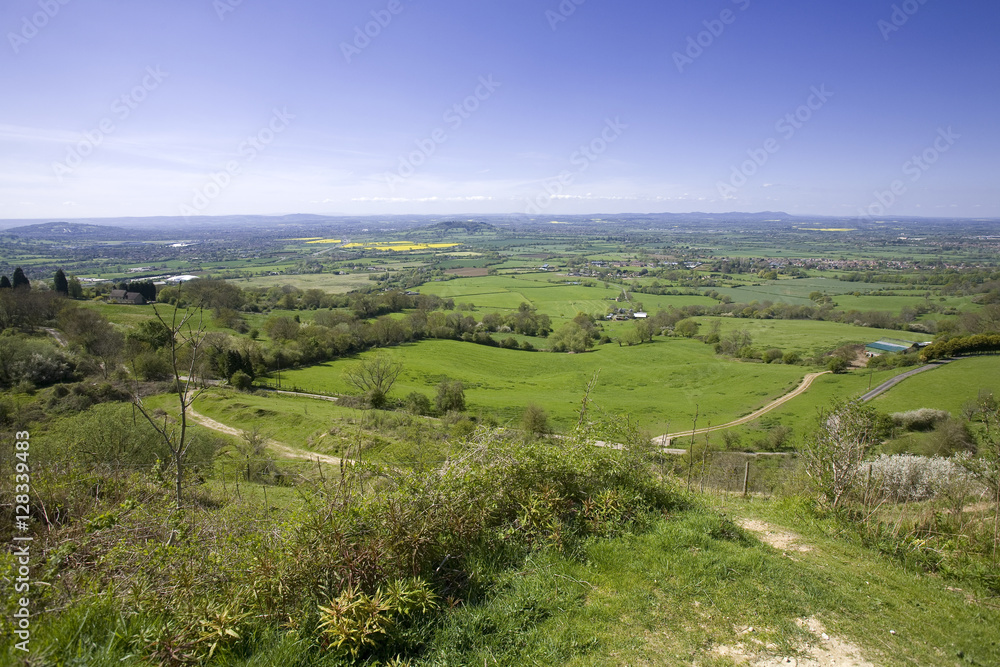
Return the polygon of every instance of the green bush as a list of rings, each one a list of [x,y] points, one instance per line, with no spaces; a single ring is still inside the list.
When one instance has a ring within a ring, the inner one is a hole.
[[[435,401],[436,408],[440,413],[459,412],[464,411],[466,406],[465,401],[464,387],[462,382],[444,380],[438,386]]]
[[[778,361],[782,361],[784,354],[780,349],[772,348],[767,350],[763,353],[761,357],[764,362],[769,364]]]
[[[433,411],[433,406],[428,396],[418,392],[411,392],[404,400],[405,409],[410,413],[416,415],[430,415]]]
[[[231,386],[241,391],[250,391],[253,386],[253,380],[249,375],[239,369],[238,371],[234,372],[229,381]]]

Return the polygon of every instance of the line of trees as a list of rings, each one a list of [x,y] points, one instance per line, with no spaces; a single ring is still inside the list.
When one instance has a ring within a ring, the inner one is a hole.
[[[937,341],[921,350],[921,358],[928,361],[951,356],[971,355],[993,353],[1000,352],[1000,334],[976,334],[976,335],[957,337]]]
[[[16,267],[16,268],[12,275],[12,278],[8,278],[6,275],[0,276],[0,289],[23,288],[30,288],[30,282],[21,267]]]

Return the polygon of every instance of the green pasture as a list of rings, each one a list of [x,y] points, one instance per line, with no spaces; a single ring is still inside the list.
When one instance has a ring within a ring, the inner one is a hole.
[[[472,303],[479,309],[492,310],[516,310],[521,303],[527,303],[553,318],[571,318],[579,312],[603,315],[614,302],[614,297],[620,294],[620,288],[599,286],[591,287],[568,284],[575,281],[549,273],[512,276],[487,276],[426,283],[419,288],[419,292],[453,299],[457,302]]]
[[[973,310],[977,308],[971,297],[947,297],[942,301],[940,297],[932,296],[929,300],[924,297],[922,293],[909,295],[902,295],[894,294],[890,296],[861,295],[845,294],[835,297],[834,302],[838,308],[847,311],[851,310],[868,311],[886,311],[898,315],[904,307],[915,307],[926,304],[947,308],[955,308],[959,310]],[[931,313],[929,317],[934,318],[935,314]]]
[[[772,347],[805,355],[828,351],[846,344],[866,344],[886,337],[917,342],[932,340],[932,335],[917,332],[879,329],[847,324],[814,320],[767,320],[724,317],[699,317],[695,320],[702,324],[700,334],[707,334],[714,322],[720,322],[720,335],[725,336],[729,331],[745,329],[751,334],[754,348],[762,351]]]
[[[267,392],[243,393],[228,389],[213,389],[200,396],[194,407],[196,411],[228,426],[246,431],[256,428],[268,437],[295,448],[338,457],[357,458],[359,449],[363,460],[411,464],[442,457],[441,448],[445,427],[437,420],[400,413],[394,414],[343,407],[332,401]]]
[[[360,288],[374,285],[367,273],[359,273],[340,275],[325,273],[318,274],[286,275],[268,275],[254,276],[248,280],[242,279],[235,281],[242,287],[271,287],[289,285],[303,290],[312,289],[320,289],[327,292],[338,293],[345,293]]]
[[[652,315],[661,310],[667,310],[672,307],[679,308],[690,305],[707,306],[717,305],[717,301],[705,296],[687,295],[655,295],[629,291],[632,305],[641,304],[644,310]],[[628,305],[626,304],[613,304],[609,305]]]
[[[629,303],[614,301],[622,292],[622,288],[614,283],[605,288],[601,282],[585,279],[575,279],[548,273],[467,278],[427,283],[418,288],[421,293],[434,294],[463,303],[473,303],[478,309],[507,311],[517,309],[521,303],[527,303],[554,319],[570,319],[580,312],[602,317],[612,307],[629,307]],[[712,305],[717,302],[708,297],[692,295],[656,295],[630,292],[632,308],[641,303],[643,308],[652,313],[660,309],[690,305]],[[571,284],[576,282],[594,284]]]
[[[400,398],[414,390],[433,398],[438,384],[446,378],[463,381],[469,410],[493,413],[503,421],[517,422],[525,405],[534,403],[544,407],[562,431],[575,422],[587,384],[599,370],[600,378],[590,398],[610,414],[628,415],[654,434],[689,426],[697,408],[701,422],[723,423],[748,413],[796,387],[806,372],[802,367],[735,362],[715,355],[711,347],[696,341],[676,339],[657,339],[655,343],[631,347],[605,345],[585,354],[561,354],[507,350],[453,341],[433,340],[386,349],[382,352],[401,362],[404,368],[390,396]],[[343,372],[358,360],[345,359],[283,373],[283,382],[310,390],[338,394],[357,392],[344,381]]]
[[[141,306],[120,304],[110,304],[101,299],[96,300],[76,302],[84,307],[94,309],[112,323],[124,326],[135,327],[145,321],[155,317],[152,305],[145,305]],[[172,307],[161,308],[159,312],[166,317],[170,317],[173,311]],[[211,318],[206,316],[206,320]]]
[[[888,413],[927,408],[945,410],[958,418],[965,403],[976,399],[982,388],[1000,395],[1000,356],[977,356],[959,359],[936,369],[927,371],[906,379],[888,392],[874,399],[873,405],[880,410]]]
[[[755,300],[761,302],[765,301],[782,302],[798,305],[813,305],[808,296],[813,292],[820,292],[831,296],[850,293],[861,289],[868,290],[881,289],[892,285],[877,283],[852,283],[824,277],[809,277],[811,278],[783,279],[775,281],[761,281],[757,284],[735,287],[725,287],[717,288],[718,293],[730,296],[736,303],[749,303]]]
[[[791,429],[792,442],[800,442],[803,436],[813,430],[820,410],[828,408],[838,400],[848,400],[859,397],[872,388],[901,373],[911,369],[897,369],[872,372],[867,369],[858,369],[842,374],[825,374],[816,378],[807,391],[769,412],[747,425],[738,427],[738,432],[744,434],[754,429],[781,426]],[[716,432],[711,435],[712,442],[719,446],[722,440],[721,433]],[[900,386],[911,380],[907,379]],[[681,442],[682,447],[687,442]]]
[[[242,430],[258,429],[269,437],[293,447],[336,456],[343,454],[333,443],[325,444],[323,435],[335,419],[357,418],[357,411],[337,406],[335,402],[267,393],[263,395],[240,393],[230,390],[212,389],[201,395],[193,407],[197,412],[232,427]]]

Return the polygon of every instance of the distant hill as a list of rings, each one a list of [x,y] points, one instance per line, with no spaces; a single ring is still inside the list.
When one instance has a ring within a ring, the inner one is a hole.
[[[4,234],[30,238],[59,239],[103,240],[120,240],[130,236],[130,232],[124,228],[111,226],[80,223],[58,222],[49,222],[10,228],[4,231]]]
[[[468,233],[474,233],[496,231],[498,228],[491,224],[479,221],[446,221],[418,229],[422,231],[440,231],[446,233],[452,230],[459,229],[465,230]]]

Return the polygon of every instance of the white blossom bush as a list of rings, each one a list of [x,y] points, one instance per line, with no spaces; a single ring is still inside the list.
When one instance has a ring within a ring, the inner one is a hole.
[[[860,478],[864,480],[869,491],[896,502],[919,501],[942,496],[953,498],[963,497],[980,490],[973,476],[968,471],[965,459],[970,458],[968,454],[961,453],[949,458],[911,455],[883,455],[862,465]]]
[[[920,408],[922,409],[893,413],[889,416],[895,424],[909,431],[916,430],[928,430],[932,428],[939,422],[946,420],[950,418],[950,414],[946,411],[927,408]]]

